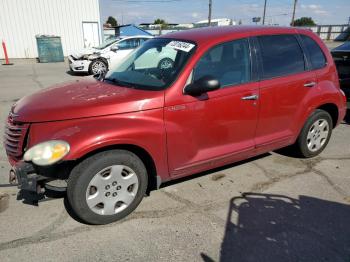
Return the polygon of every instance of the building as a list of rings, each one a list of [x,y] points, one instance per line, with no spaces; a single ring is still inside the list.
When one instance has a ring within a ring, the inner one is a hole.
[[[103,28],[104,40],[108,39],[112,37],[122,37],[138,35],[138,36],[143,35],[149,36],[152,35],[152,34],[144,30],[143,29],[132,24],[125,24],[127,25],[123,25],[112,27],[105,27]]]
[[[211,25],[214,26],[223,26],[232,25],[236,25],[236,22],[231,19],[225,18],[220,18],[218,19],[212,19],[211,21]],[[208,26],[208,20],[204,20],[194,23],[194,27],[203,27]]]
[[[100,21],[100,13],[99,0],[15,0],[0,0],[0,41],[2,40],[6,43],[8,54],[10,58],[33,58],[38,57],[36,39],[35,35],[55,35],[61,37],[64,57],[73,51],[90,46],[96,46],[102,42],[102,27]],[[3,50],[0,50],[0,59],[4,58]]]
[[[323,25],[309,26],[303,27],[311,30],[315,33],[319,35],[321,39],[325,40],[329,40],[342,41],[350,40],[350,25],[348,24],[345,24],[341,25]]]

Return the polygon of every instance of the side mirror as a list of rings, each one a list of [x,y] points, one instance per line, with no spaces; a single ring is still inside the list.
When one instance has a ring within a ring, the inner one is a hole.
[[[220,84],[219,80],[214,77],[209,75],[205,75],[192,83],[188,85],[184,88],[184,94],[187,94],[193,96],[198,96],[204,93],[216,90],[220,88]]]
[[[120,48],[116,45],[114,47],[113,45],[110,49],[111,51],[116,52],[118,52],[116,51]]]

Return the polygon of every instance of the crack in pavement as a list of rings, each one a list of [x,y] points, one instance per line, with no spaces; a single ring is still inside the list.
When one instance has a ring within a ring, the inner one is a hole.
[[[62,212],[60,216],[48,226],[40,230],[34,234],[28,237],[13,240],[8,242],[0,243],[0,252],[4,250],[11,249],[27,245],[38,243],[50,242],[63,239],[81,233],[98,230],[115,226],[136,219],[152,219],[159,218],[170,217],[187,212],[191,212],[196,213],[200,211],[202,214],[202,210],[199,208],[194,208],[195,206],[191,201],[187,202],[183,199],[178,198],[177,196],[173,196],[169,193],[164,193],[173,199],[177,199],[177,202],[186,203],[185,206],[181,206],[163,210],[141,211],[136,211],[132,213],[126,218],[111,224],[92,227],[94,226],[84,225],[60,232],[52,232],[58,228],[67,220],[68,216],[66,212]],[[223,220],[219,222],[224,222]]]
[[[293,173],[285,174],[273,173],[262,166],[256,162],[252,162],[252,164],[259,168],[268,179],[268,181],[262,182],[257,183],[252,186],[251,191],[254,192],[261,192],[265,191],[269,188],[276,183],[283,181],[287,179],[306,174],[312,172],[318,175],[324,179],[335,191],[343,197],[349,197],[347,193],[337,185],[323,172],[315,168],[315,166],[323,161],[330,160],[334,161],[335,160],[350,160],[350,157],[344,156],[346,157],[319,157],[321,156],[310,159],[304,160],[299,160],[305,166],[304,170]]]
[[[34,82],[38,85],[40,89],[43,89],[44,87],[42,83],[38,80],[38,76],[37,72],[35,68],[35,64],[32,65],[33,76],[32,74],[31,78],[33,81]]]

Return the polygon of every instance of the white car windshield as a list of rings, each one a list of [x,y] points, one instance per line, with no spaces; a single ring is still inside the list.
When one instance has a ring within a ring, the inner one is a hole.
[[[121,39],[115,38],[109,38],[107,41],[96,47],[93,48],[101,50],[104,49],[109,46],[116,42],[117,41]]]
[[[118,85],[147,90],[162,90],[166,88],[175,80],[186,63],[195,50],[196,45],[191,42],[173,39],[159,38],[155,38],[147,41],[129,55],[106,74],[105,80]]]

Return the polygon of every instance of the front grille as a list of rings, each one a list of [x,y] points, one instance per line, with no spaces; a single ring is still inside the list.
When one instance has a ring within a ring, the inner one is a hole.
[[[24,145],[25,139],[29,125],[30,124],[18,123],[14,122],[11,117],[9,117],[5,128],[4,140],[4,144],[7,155],[16,158],[20,158],[23,154]]]

